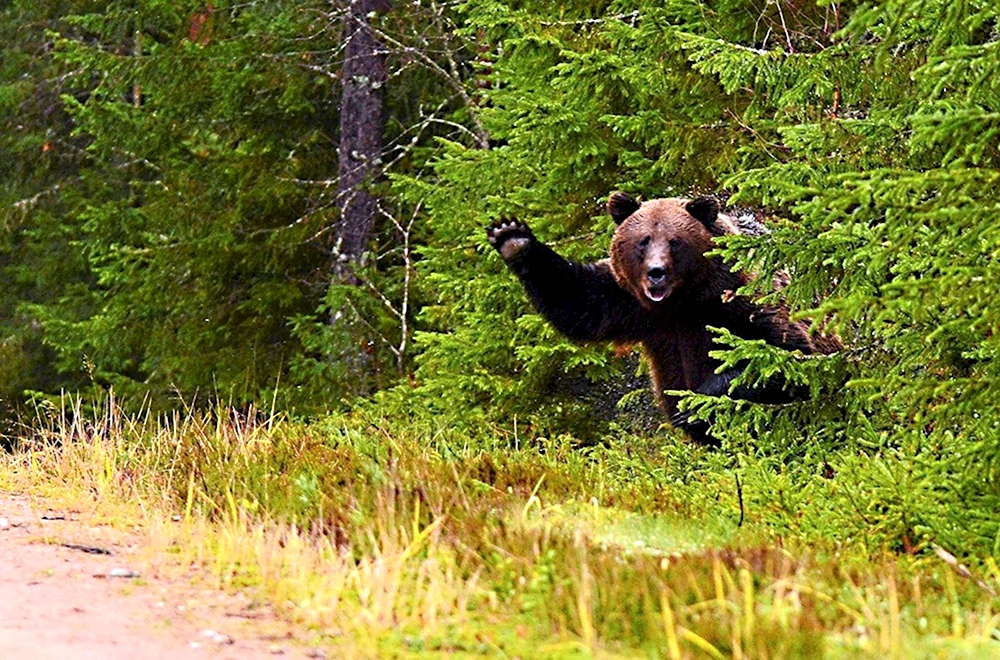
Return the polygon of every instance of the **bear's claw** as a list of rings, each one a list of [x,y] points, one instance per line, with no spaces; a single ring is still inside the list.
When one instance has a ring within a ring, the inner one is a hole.
[[[516,220],[501,220],[486,229],[488,241],[501,255],[505,261],[509,261],[517,257],[535,239],[529,227],[525,224]]]

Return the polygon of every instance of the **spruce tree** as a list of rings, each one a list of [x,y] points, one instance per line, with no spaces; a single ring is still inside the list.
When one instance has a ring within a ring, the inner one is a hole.
[[[338,287],[329,252],[338,228],[338,152],[346,3],[143,2],[73,3],[6,9],[5,91],[5,151],[23,166],[5,172],[4,275],[23,283],[0,302],[3,350],[10,353],[7,395],[14,399],[26,389],[56,396],[63,388],[96,392],[114,388],[124,400],[221,397],[242,403],[265,397],[277,385],[287,406],[326,408],[352,392],[395,381],[407,367],[416,295],[412,290],[413,245],[420,241],[421,225],[412,206],[388,199],[366,211],[368,225],[351,248],[353,258],[370,249],[373,256],[353,273],[364,286]],[[364,156],[378,167],[350,186],[363,196],[389,170],[419,169],[435,136],[464,131],[469,112],[460,94],[469,71],[465,40],[454,37],[450,12],[432,2],[428,8],[365,16],[383,44],[393,84],[385,86],[386,121],[383,150]],[[372,354],[364,375],[344,368],[343,355]],[[330,328],[331,310],[348,309],[363,322]]]
[[[732,262],[759,275],[746,294],[784,299],[797,313],[842,336],[846,347],[834,357],[808,359],[720,334],[720,357],[748,365],[748,381],[779,373],[812,389],[812,401],[773,408],[691,396],[688,404],[716,417],[733,457],[776,456],[850,471],[859,454],[885,469],[864,476],[866,511],[844,534],[881,530],[898,539],[931,538],[958,547],[1000,550],[1000,525],[990,513],[1000,506],[1000,418],[996,352],[999,308],[993,304],[998,245],[998,11],[995,3],[894,0],[874,6],[855,4],[638,2],[537,4],[494,2],[469,6],[469,22],[493,47],[485,124],[497,146],[486,153],[453,146],[437,163],[438,186],[428,199],[434,233],[422,267],[438,303],[425,309],[419,374],[435,397],[447,391],[507,422],[515,416],[553,428],[571,400],[554,396],[553,378],[582,366],[591,377],[607,376],[615,363],[608,348],[581,348],[560,337],[532,311],[522,291],[482,239],[482,227],[502,216],[520,217],[567,256],[589,260],[605,255],[612,226],[599,209],[609,191],[619,188],[649,198],[711,191],[767,216],[770,236],[727,239],[724,253]],[[778,271],[792,275],[789,286],[776,295],[769,283]]]

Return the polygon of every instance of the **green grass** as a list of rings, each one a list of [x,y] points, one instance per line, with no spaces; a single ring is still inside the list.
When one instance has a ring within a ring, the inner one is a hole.
[[[497,428],[463,433],[443,420],[399,422],[377,409],[307,425],[225,410],[161,420],[125,416],[112,405],[100,414],[70,410],[24,431],[15,452],[4,457],[0,488],[68,499],[141,521],[152,549],[183,567],[196,567],[223,589],[249,589],[340,657],[585,657],[740,658],[978,658],[1000,656],[1000,572],[990,558],[967,557],[964,574],[934,553],[926,541],[900,542],[883,523],[867,535],[856,499],[870,475],[856,455],[826,456],[823,466],[770,462],[764,457],[734,457],[681,444],[668,437],[613,436],[606,444],[579,450],[566,440],[520,439],[516,450]]]

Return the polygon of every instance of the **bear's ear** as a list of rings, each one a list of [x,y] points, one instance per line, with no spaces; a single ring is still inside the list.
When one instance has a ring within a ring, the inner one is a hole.
[[[709,229],[713,226],[718,216],[720,209],[719,203],[713,196],[701,196],[685,204],[685,210],[692,216]]]
[[[616,224],[620,224],[632,214],[640,208],[641,204],[636,200],[626,193],[618,191],[611,194],[607,202],[607,209]]]

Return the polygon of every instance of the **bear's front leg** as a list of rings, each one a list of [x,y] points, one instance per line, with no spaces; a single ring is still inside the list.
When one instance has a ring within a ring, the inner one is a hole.
[[[579,341],[609,340],[634,341],[642,339],[646,326],[645,312],[634,297],[617,284],[607,262],[584,264],[569,261],[538,240],[527,225],[515,220],[503,220],[487,228],[486,233],[489,242],[499,253],[510,269],[518,276],[534,306],[554,327],[569,338]]]

